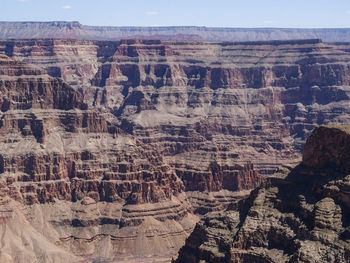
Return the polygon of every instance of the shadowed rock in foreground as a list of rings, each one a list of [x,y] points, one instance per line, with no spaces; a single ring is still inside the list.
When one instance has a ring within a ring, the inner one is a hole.
[[[185,245],[180,251],[176,262],[216,262],[269,263],[278,262],[349,262],[350,256],[350,175],[348,175],[350,166],[350,125],[341,126],[333,125],[316,128],[308,139],[304,149],[303,162],[288,172],[285,166],[275,177],[269,178],[246,199],[232,205],[224,212],[212,213],[199,222],[194,231],[187,240]]]

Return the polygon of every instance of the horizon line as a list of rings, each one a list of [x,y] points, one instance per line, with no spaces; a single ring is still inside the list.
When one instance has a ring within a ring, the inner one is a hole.
[[[91,25],[83,24],[76,20],[54,20],[40,21],[28,20],[18,21],[20,20],[12,21],[8,21],[0,21],[0,23],[68,23],[66,24],[73,23],[77,23],[82,26],[87,27],[95,27],[118,28],[171,28],[198,28],[221,29],[300,29],[304,30],[331,29],[350,29],[350,26],[346,27],[268,27],[264,26],[258,27],[260,26],[254,27],[240,27],[228,26],[216,27],[201,25],[202,26],[196,25],[156,25],[152,26],[132,25],[125,25],[121,26],[115,25]]]

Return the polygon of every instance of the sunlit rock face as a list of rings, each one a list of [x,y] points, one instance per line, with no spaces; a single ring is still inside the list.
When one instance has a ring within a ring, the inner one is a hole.
[[[299,162],[304,141],[316,125],[328,123],[344,123],[349,121],[349,44],[329,44],[314,40],[232,43],[180,42],[149,40],[97,41],[57,40],[16,40],[0,42],[0,50],[9,56],[41,67],[50,75],[61,78],[82,94],[85,102],[91,108],[98,109],[110,122],[118,124],[127,133],[158,150],[168,164],[176,169],[176,173],[185,183],[186,190],[218,190],[222,187],[209,182],[214,169],[222,171],[235,170],[235,164],[251,161],[260,172],[269,174],[282,163]],[[199,184],[194,187],[193,180]]]
[[[130,258],[147,255],[171,257],[181,245],[197,220],[184,192],[185,187],[172,168],[165,163],[158,152],[109,122],[100,113],[88,109],[81,94],[60,79],[49,76],[44,70],[0,56],[0,71],[1,113],[0,134],[1,222],[0,230],[4,242],[1,248],[1,262],[68,262],[76,262],[83,259],[114,258]],[[146,241],[148,246],[137,249]],[[153,233],[149,238],[146,234]]]
[[[281,165],[300,161],[303,146],[312,129],[319,124],[349,122],[349,44],[325,44],[317,40],[260,42],[247,43],[179,42],[148,40],[97,41],[39,39],[35,40],[0,40],[0,83],[1,133],[0,165],[5,211],[14,211],[9,217],[18,219],[4,224],[4,229],[28,224],[27,233],[12,231],[10,236],[17,241],[5,248],[0,256],[15,262],[26,262],[28,256],[38,261],[36,246],[43,240],[53,246],[43,252],[49,263],[65,255],[78,260],[131,259],[149,257],[149,260],[171,258],[182,245],[200,216],[212,211],[221,211],[233,202],[243,198],[262,181],[261,173],[270,174]],[[20,258],[12,258],[15,248],[22,250]],[[34,230],[39,241],[23,237],[31,236]],[[28,243],[31,249],[21,249]]]
[[[173,166],[169,164],[161,150],[122,129],[123,125],[111,119],[110,115],[95,109],[84,101],[84,95],[61,79],[51,76],[43,69],[0,54],[0,146],[0,218],[0,229],[4,244],[1,248],[0,262],[91,262],[110,260],[137,260],[145,257],[151,260],[169,260],[180,248],[198,220],[198,215],[210,211],[223,209],[232,200],[240,199],[261,181],[261,177],[250,163],[229,165],[212,162],[204,180],[197,173],[195,178],[181,179]],[[186,191],[186,185],[192,185],[191,192]]]

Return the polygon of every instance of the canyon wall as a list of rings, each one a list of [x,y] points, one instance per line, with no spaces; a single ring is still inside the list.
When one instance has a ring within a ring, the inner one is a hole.
[[[305,147],[302,163],[295,167],[285,167],[272,177],[268,178],[261,186],[253,191],[248,198],[237,203],[233,203],[225,212],[212,213],[204,218],[196,227],[174,262],[216,262],[238,262],[251,263],[260,262],[264,263],[281,262],[348,262],[350,257],[350,191],[349,161],[350,126],[331,125],[316,128],[307,141]]]
[[[169,258],[177,251],[197,220],[192,207],[184,192],[184,184],[171,167],[164,163],[161,155],[154,149],[110,123],[99,113],[88,109],[82,95],[60,79],[51,77],[42,69],[12,60],[4,55],[0,55],[0,109],[0,179],[0,232],[2,236],[0,247],[0,262],[77,262],[83,260],[122,259],[159,256]]]
[[[3,220],[0,229],[7,238],[15,241],[3,244],[0,250],[0,258],[12,262],[25,262],[28,257],[34,262],[61,262],[65,256],[78,261],[129,260],[167,261],[180,248],[200,217],[209,212],[221,211],[231,204],[247,196],[263,180],[259,173],[271,174],[281,165],[300,162],[304,142],[313,129],[320,124],[349,122],[350,45],[345,43],[326,44],[318,40],[304,40],[236,43],[230,42],[179,42],[151,40],[96,41],[65,39],[29,39],[25,40],[0,40],[0,47],[1,136],[0,165]],[[42,241],[47,245],[46,249],[40,249]]]
[[[316,40],[232,43],[190,42],[165,42],[153,40],[126,40],[117,42],[64,40],[0,40],[0,52],[21,61],[39,66],[52,76],[61,78],[82,94],[89,108],[95,108],[107,119],[146,144],[158,150],[184,183],[186,191],[221,191],[221,186],[210,181],[213,174],[219,174],[221,182],[226,171],[235,170],[235,164],[243,165],[247,160],[251,161],[261,173],[269,174],[281,164],[299,161],[304,142],[314,127],[321,124],[349,122],[350,44],[329,44]],[[233,186],[225,185],[226,190],[235,190]],[[251,187],[240,184],[242,189]]]
[[[117,119],[109,107],[102,103],[94,105],[95,95],[89,97],[89,89],[96,95],[98,86],[92,86],[91,82],[98,81],[98,72],[103,65],[92,63],[100,50],[90,46],[91,42],[62,41],[63,45],[57,47],[53,41],[44,41],[42,46],[32,49],[25,44],[18,49],[14,41],[12,46],[5,45],[4,53],[0,55],[0,175],[1,180],[0,213],[0,232],[4,237],[0,247],[0,262],[68,262],[102,262],[106,260],[121,261],[125,260],[168,261],[180,248],[198,220],[198,216],[209,211],[221,210],[233,200],[241,199],[260,183],[261,177],[250,162],[227,163],[213,160],[201,170],[203,177],[196,171],[189,175],[178,172],[164,154],[164,150],[130,132],[124,127],[122,119]],[[37,64],[40,60],[52,67]],[[25,63],[32,59],[31,64]]]

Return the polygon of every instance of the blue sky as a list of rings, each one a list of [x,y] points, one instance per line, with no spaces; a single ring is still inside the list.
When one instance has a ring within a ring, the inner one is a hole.
[[[350,27],[350,0],[1,0],[0,13],[0,21],[78,21],[86,25],[134,26],[169,26],[188,25],[222,27],[306,27],[310,28],[333,27]]]

